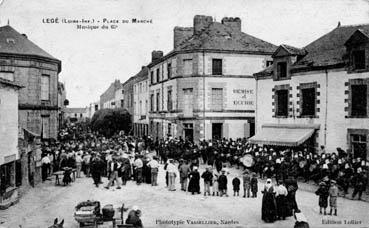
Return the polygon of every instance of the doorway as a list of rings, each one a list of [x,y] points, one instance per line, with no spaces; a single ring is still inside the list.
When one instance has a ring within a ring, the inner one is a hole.
[[[222,134],[223,124],[221,123],[213,123],[212,126],[212,139],[216,139],[214,140],[220,139],[222,138]]]
[[[191,123],[182,124],[184,125],[184,138],[189,141],[192,142],[193,142],[194,137],[193,134],[194,133],[193,128],[193,124]]]

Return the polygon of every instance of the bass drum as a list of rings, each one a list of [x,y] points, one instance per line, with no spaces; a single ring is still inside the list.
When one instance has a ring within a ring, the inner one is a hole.
[[[255,163],[253,156],[251,154],[247,154],[245,155],[240,159],[241,163],[245,165],[247,167],[252,167]]]

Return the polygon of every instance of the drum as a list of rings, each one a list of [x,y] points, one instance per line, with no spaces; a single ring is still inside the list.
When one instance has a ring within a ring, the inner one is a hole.
[[[252,167],[255,163],[253,156],[251,154],[247,154],[240,159],[240,160],[242,163],[243,164],[247,167]]]

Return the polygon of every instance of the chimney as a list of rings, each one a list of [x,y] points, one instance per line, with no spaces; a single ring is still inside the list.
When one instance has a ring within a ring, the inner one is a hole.
[[[203,30],[207,27],[212,23],[213,23],[213,18],[211,16],[197,15],[194,18],[194,34],[196,35],[200,34],[202,30]]]
[[[152,62],[153,62],[163,57],[163,52],[161,51],[154,51],[156,50],[152,51]]]
[[[23,34],[21,35],[27,39],[28,38],[26,34]]]
[[[191,27],[180,27],[176,26],[174,29],[174,39],[173,37],[174,43],[174,49],[175,49],[182,43],[193,35],[193,28]]]
[[[141,70],[143,70],[147,67],[145,66],[143,66],[142,65]]]
[[[238,17],[232,18],[234,17],[224,17],[221,21],[222,24],[226,26],[231,28],[234,32],[235,31],[241,32],[241,19]]]

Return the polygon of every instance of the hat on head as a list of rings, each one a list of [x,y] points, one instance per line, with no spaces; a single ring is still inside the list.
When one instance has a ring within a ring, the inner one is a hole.
[[[331,183],[336,184],[336,181],[335,180],[331,180]]]
[[[266,181],[268,183],[272,183],[272,181],[269,177]]]

